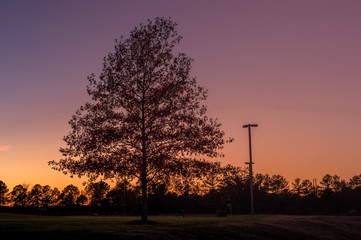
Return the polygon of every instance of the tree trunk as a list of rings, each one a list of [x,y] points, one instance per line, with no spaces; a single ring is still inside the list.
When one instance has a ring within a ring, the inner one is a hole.
[[[141,221],[143,222],[147,222],[148,220],[148,214],[147,197],[147,183],[146,174],[142,175],[141,183],[142,187],[142,210]]]
[[[148,216],[147,195],[147,148],[146,144],[147,138],[145,130],[145,88],[143,84],[142,106],[142,130],[141,128],[142,134],[142,154],[141,177],[142,197],[142,210],[141,221],[143,222],[147,222],[148,220]]]

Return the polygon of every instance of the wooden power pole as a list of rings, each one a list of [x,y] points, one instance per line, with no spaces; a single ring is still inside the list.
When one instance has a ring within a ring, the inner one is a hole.
[[[248,128],[249,140],[249,150],[250,160],[251,161],[244,163],[249,165],[249,176],[250,186],[251,210],[251,215],[253,215],[255,214],[254,209],[254,203],[253,186],[253,170],[252,165],[254,164],[252,161],[252,155],[251,138],[251,127],[258,127],[258,124],[247,124],[242,126],[244,127],[242,128]]]

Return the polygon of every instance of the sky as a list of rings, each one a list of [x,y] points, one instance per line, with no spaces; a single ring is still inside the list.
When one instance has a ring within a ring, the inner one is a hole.
[[[66,147],[62,139],[71,130],[68,122],[77,109],[89,99],[86,92],[87,78],[91,73],[100,76],[103,58],[114,48],[114,40],[122,35],[126,37],[134,27],[156,17],[170,17],[178,24],[177,31],[184,37],[177,48],[193,59],[192,76],[196,76],[199,84],[209,89],[209,96],[206,102],[209,116],[218,119],[222,124],[227,136],[235,138],[234,142],[225,146],[223,159],[214,159],[226,164],[245,167],[245,162],[249,160],[247,129],[242,128],[242,124],[257,123],[260,127],[252,129],[252,139],[254,171],[258,173],[280,174],[292,182],[295,178],[320,180],[325,174],[336,174],[347,180],[355,175],[361,174],[361,22],[361,2],[356,0],[342,1],[327,0],[275,1],[159,1],[132,1],[90,0],[38,1],[0,0],[0,180],[4,181],[10,189],[18,184],[39,184],[62,188],[69,184],[81,185],[86,179],[72,178],[50,168],[47,161],[60,159],[59,147]]]

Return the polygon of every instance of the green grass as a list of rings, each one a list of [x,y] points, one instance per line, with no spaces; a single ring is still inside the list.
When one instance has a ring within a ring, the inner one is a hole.
[[[263,215],[247,216],[229,216],[224,218],[212,217],[150,217],[151,224],[138,224],[139,217],[94,217],[90,216],[78,217],[40,216],[0,213],[0,234],[17,238],[56,239],[174,239],[283,239],[361,239],[361,217],[319,217],[297,216],[267,216]]]
[[[224,218],[212,217],[150,217],[149,220],[154,224],[138,224],[139,217],[61,217],[8,214],[1,213],[0,216],[0,232],[11,235],[22,236],[36,236],[39,240],[39,237],[58,239],[95,239],[101,237],[113,238],[122,237],[122,239],[138,239],[167,238],[167,236],[172,236],[175,238],[187,238],[193,236],[199,237],[207,235],[211,231],[209,227],[215,224],[225,222],[237,222],[257,220],[266,216],[233,216]],[[213,234],[217,235],[217,230],[212,229]]]

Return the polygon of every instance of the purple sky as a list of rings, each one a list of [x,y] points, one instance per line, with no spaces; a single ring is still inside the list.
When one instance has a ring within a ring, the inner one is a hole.
[[[360,94],[361,56],[361,1],[156,1],[29,1],[1,0],[0,8],[0,179],[10,186],[25,182],[31,184],[48,184],[61,187],[77,181],[47,167],[47,161],[60,158],[59,147],[64,145],[62,138],[70,129],[67,122],[78,107],[88,100],[86,93],[87,76],[93,73],[99,76],[103,57],[113,49],[114,39],[121,35],[128,36],[130,29],[155,17],[170,17],[178,23],[178,31],[183,37],[178,49],[194,59],[192,74],[197,77],[199,83],[209,89],[208,107],[210,116],[218,118],[228,135],[236,139],[224,149],[226,156],[221,162],[242,166],[248,159],[247,131],[239,126],[245,123],[257,123],[261,126],[253,131],[255,172],[283,175],[292,182],[295,177],[320,179],[326,173],[337,174],[346,179],[361,173],[361,98]]]

